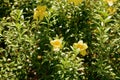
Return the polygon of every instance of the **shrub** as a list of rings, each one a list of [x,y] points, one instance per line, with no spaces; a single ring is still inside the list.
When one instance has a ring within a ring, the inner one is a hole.
[[[28,0],[30,1],[24,0],[12,0],[6,1],[0,1],[1,6],[0,8],[1,12],[0,19],[0,72],[0,78],[4,80],[8,79],[15,80],[73,80],[120,80],[120,70],[119,66],[120,56],[120,37],[119,39],[120,33],[120,24],[119,20],[120,14],[119,15],[120,9],[120,4],[118,0],[49,0]]]

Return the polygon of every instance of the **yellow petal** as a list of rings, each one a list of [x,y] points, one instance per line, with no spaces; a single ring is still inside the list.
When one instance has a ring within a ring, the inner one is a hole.
[[[75,0],[74,3],[76,6],[80,4],[82,1],[83,0]]]
[[[51,41],[50,40],[50,44],[54,47],[56,48],[60,48],[62,44],[62,41],[58,39],[55,40]]]
[[[75,48],[77,48],[78,44],[76,43],[74,43],[73,46]]]
[[[83,56],[87,55],[87,54],[86,50],[82,50],[84,51],[80,51],[80,54]]]
[[[37,6],[36,10],[34,12],[33,18],[37,20],[40,19],[38,20],[43,20],[46,15],[47,17],[47,12],[46,11],[47,7],[45,6]]]
[[[36,19],[37,20],[39,16],[39,12],[38,11],[34,11],[33,19]]]
[[[47,7],[45,6],[37,6],[37,10],[40,11],[44,11],[42,12],[46,11]]]
[[[82,43],[84,42],[81,40],[77,43],[74,43],[73,46],[75,48],[77,48],[81,50],[82,52],[82,50],[86,50],[88,47],[86,43]]]
[[[84,50],[88,48],[87,44],[83,43],[83,41],[79,41],[78,44],[78,46],[77,47],[81,49],[79,50]]]

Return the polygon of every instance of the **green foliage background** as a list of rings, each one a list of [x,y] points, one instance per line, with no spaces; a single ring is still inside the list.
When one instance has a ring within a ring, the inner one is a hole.
[[[119,0],[114,3],[113,6],[110,6],[102,0],[83,0],[83,2],[77,6],[73,4],[69,4],[66,0],[1,0],[0,3],[0,60],[0,79],[5,80],[62,80],[120,80],[120,2]],[[46,5],[48,14],[42,21],[37,21],[33,19],[34,9],[39,5]],[[83,40],[88,46],[87,52],[89,54],[85,56],[81,56],[77,50],[73,49],[72,44],[79,41],[79,40]],[[54,39],[56,37],[63,38],[64,46],[60,51],[56,52],[52,50],[52,46],[50,44],[50,39]],[[115,9],[115,11],[109,11],[108,8]]]

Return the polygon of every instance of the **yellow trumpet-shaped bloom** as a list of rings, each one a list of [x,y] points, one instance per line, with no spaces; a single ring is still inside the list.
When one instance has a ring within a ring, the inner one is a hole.
[[[55,51],[59,51],[62,47],[62,40],[60,39],[57,39],[50,41],[50,43],[53,47],[54,52]]]
[[[74,3],[75,6],[76,4],[76,6],[80,4],[82,1],[83,0],[68,0],[68,3]]]
[[[103,0],[103,1],[107,2],[109,6],[112,6],[114,3],[115,2],[118,0]]]
[[[73,46],[74,48],[79,49],[80,49],[80,54],[83,56],[87,55],[86,49],[88,48],[87,44],[85,42],[84,44],[82,40],[81,39],[78,43],[74,43]]]
[[[46,11],[47,7],[45,6],[37,6],[36,10],[34,12],[33,19],[38,20],[43,20],[46,15],[47,17],[47,12]]]

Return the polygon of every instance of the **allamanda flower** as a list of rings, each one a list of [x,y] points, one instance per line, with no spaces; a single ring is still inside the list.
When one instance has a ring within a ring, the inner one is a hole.
[[[53,47],[54,52],[55,51],[59,51],[62,47],[62,39],[54,39],[56,40],[51,40],[50,43]]]
[[[34,12],[33,19],[38,20],[43,20],[46,15],[47,17],[47,12],[46,11],[47,7],[45,6],[37,6],[36,10]]]
[[[70,3],[75,3],[73,4],[77,6],[78,5],[83,1],[81,0],[67,0],[69,4]]]
[[[82,40],[81,39],[78,43],[74,43],[73,46],[74,48],[79,49],[80,49],[80,54],[83,56],[87,55],[86,49],[88,48],[87,44],[85,42],[84,44]]]

